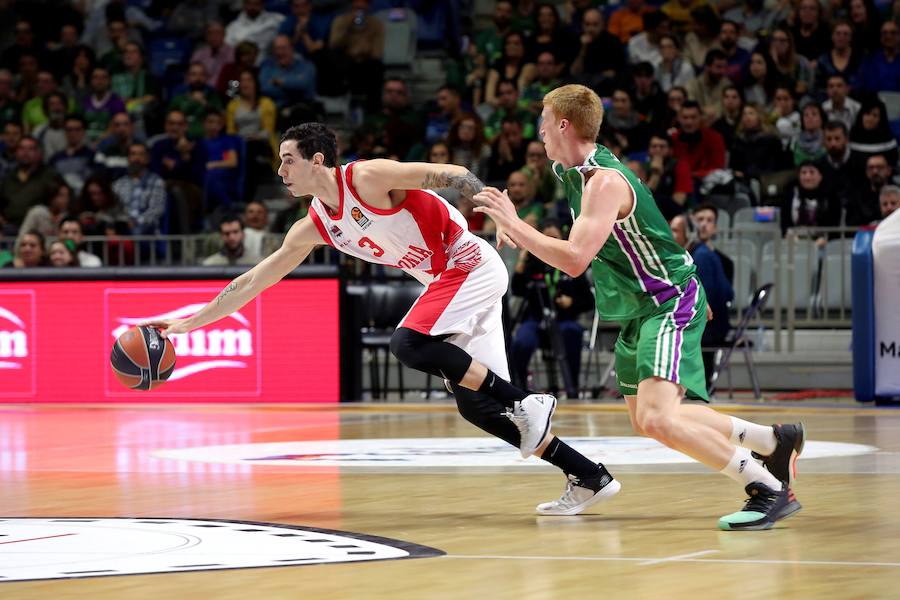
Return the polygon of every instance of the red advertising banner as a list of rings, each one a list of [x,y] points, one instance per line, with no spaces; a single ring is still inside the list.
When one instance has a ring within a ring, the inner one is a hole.
[[[177,357],[176,369],[166,384],[149,392],[126,389],[113,377],[108,358],[115,339],[126,329],[145,320],[179,318],[193,314],[219,293],[227,281],[81,281],[4,283],[0,292],[0,400],[46,402],[333,402],[339,401],[339,282],[335,279],[287,279],[272,287],[232,315],[207,326],[172,338]]]

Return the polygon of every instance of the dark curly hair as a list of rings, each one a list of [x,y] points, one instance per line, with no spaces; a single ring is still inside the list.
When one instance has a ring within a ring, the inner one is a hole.
[[[280,143],[291,140],[295,141],[299,152],[304,159],[310,160],[319,151],[324,155],[324,167],[334,167],[337,163],[337,140],[333,131],[321,123],[310,122],[291,127],[285,131],[281,138]]]

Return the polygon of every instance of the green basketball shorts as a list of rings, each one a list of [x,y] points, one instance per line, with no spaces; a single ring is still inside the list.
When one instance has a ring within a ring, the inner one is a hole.
[[[696,277],[692,277],[682,294],[673,298],[661,305],[651,314],[621,323],[621,330],[615,345],[615,366],[619,390],[624,395],[636,395],[639,382],[657,376],[685,387],[687,397],[708,401],[705,372],[701,352],[701,340],[707,320],[707,304],[705,292]]]

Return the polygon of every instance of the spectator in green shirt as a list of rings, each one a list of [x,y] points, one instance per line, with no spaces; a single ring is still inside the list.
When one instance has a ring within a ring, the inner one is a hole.
[[[36,95],[25,102],[22,109],[22,122],[27,133],[31,133],[38,126],[47,122],[47,117],[44,112],[43,107],[44,98],[52,92],[57,91],[57,83],[54,76],[51,72],[42,70],[37,75],[35,91]]]
[[[522,100],[533,114],[538,115],[543,111],[543,97],[553,89],[562,84],[559,78],[562,65],[558,61],[555,55],[549,51],[544,51],[537,56],[536,65],[536,79],[523,89]]]
[[[522,127],[522,134],[525,139],[533,139],[535,135],[535,116],[528,109],[523,107],[519,99],[519,94],[514,80],[502,80],[498,83],[497,91],[498,106],[486,121],[485,130],[486,136],[489,141],[493,141],[500,132],[503,120],[509,117],[521,123]]]
[[[204,119],[208,110],[213,109],[221,113],[224,109],[218,94],[215,89],[208,85],[208,76],[205,66],[199,62],[192,62],[186,76],[186,83],[169,104],[168,111],[177,110],[185,114],[188,121],[188,137],[199,140],[204,134]]]

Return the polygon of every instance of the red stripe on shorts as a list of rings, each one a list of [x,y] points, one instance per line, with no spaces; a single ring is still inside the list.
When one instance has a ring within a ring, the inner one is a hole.
[[[408,328],[429,336],[433,327],[464,283],[470,273],[455,268],[451,268],[441,273],[438,279],[431,282],[425,292],[418,299],[399,326]]]

